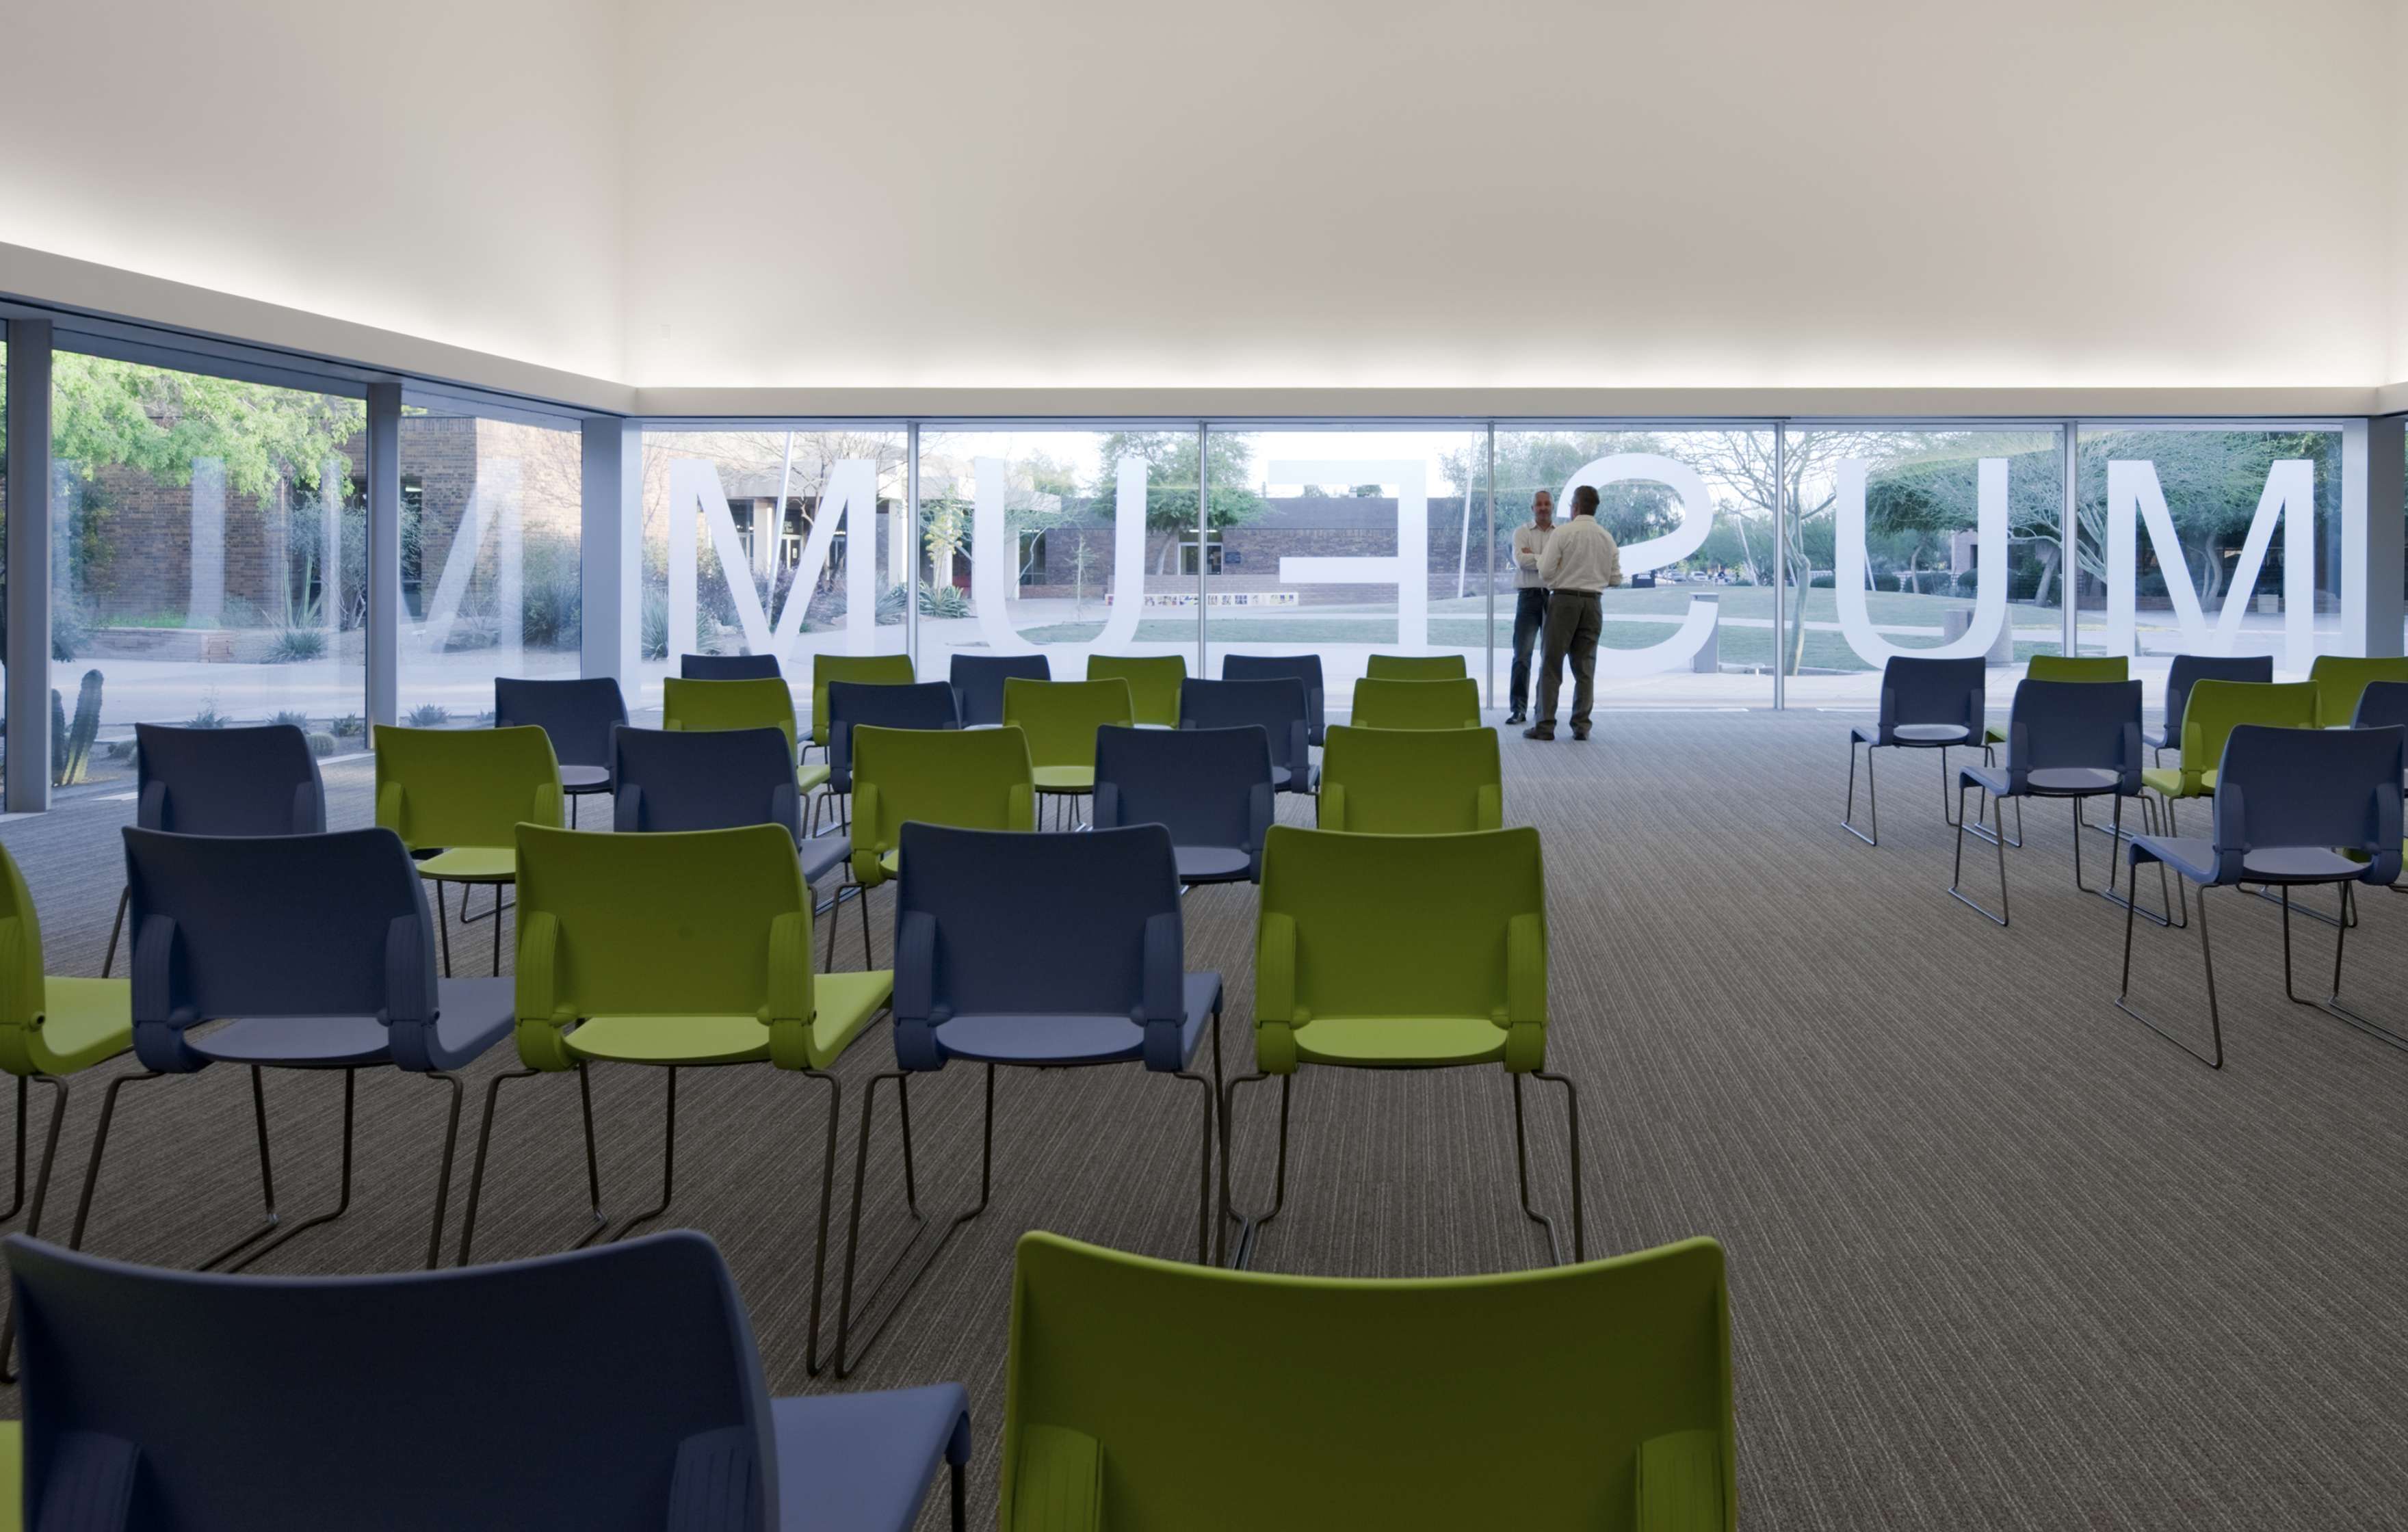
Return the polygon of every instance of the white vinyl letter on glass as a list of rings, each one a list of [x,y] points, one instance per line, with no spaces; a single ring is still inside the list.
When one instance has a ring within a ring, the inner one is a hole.
[[[1866,493],[1868,467],[1866,460],[1851,458],[1839,463],[1837,475],[1834,592],[1842,636],[1857,655],[1877,667],[1895,656],[1962,660],[1987,654],[2005,623],[2009,582],[2007,575],[2008,460],[1984,457],[1977,465],[1977,596],[1970,625],[1961,637],[1940,645],[1901,649],[1880,637],[1869,616],[1867,598]]]
[[[1398,591],[1398,648],[1404,654],[1428,651],[1428,508],[1426,466],[1421,460],[1281,460],[1267,465],[1267,483],[1301,484],[1322,482],[1397,484],[1398,490],[1396,554],[1356,556],[1283,555],[1278,579],[1286,584],[1352,584],[1394,585]]]
[[[1673,566],[1696,553],[1711,534],[1715,511],[1701,476],[1685,464],[1657,453],[1613,453],[1589,462],[1569,477],[1556,502],[1558,518],[1569,515],[1573,491],[1584,485],[1602,489],[1615,483],[1632,481],[1658,482],[1673,490],[1681,502],[1680,523],[1663,536],[1637,540],[1619,550],[1620,564],[1626,578]],[[1685,669],[1717,627],[1720,603],[1714,597],[1693,594],[1679,629],[1670,637],[1655,644],[1632,649],[1599,647],[1595,659],[1598,675],[1629,677]]]
[[[845,526],[848,542],[845,651],[864,655],[874,651],[876,615],[876,464],[868,459],[842,460],[829,465],[810,530],[773,634],[713,461],[681,457],[669,463],[668,523],[669,568],[667,639],[669,657],[698,649],[698,560],[695,514],[706,523],[749,651],[789,660],[811,593],[826,565],[838,524]]]
[[[1009,465],[1003,457],[982,456],[973,459],[974,486],[972,559],[972,592],[980,628],[992,653],[1034,653],[1039,650],[1011,624],[1005,604],[1018,567],[1008,521],[1007,496]],[[1110,653],[1133,640],[1143,605],[1148,472],[1144,458],[1125,455],[1116,463],[1114,569],[1105,625],[1096,637],[1084,645],[1045,645],[1046,652]]]
[[[2107,517],[2108,653],[2137,654],[2137,524],[2144,522],[2163,577],[2185,651],[2231,655],[2278,519],[2284,523],[2284,668],[2303,673],[2313,662],[2315,597],[2314,466],[2308,459],[2273,462],[2233,571],[2214,629],[2209,628],[2153,462],[2144,460],[2109,460]]]

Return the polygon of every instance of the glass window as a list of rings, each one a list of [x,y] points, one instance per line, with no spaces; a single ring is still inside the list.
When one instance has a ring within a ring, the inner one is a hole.
[[[398,665],[399,722],[415,727],[490,725],[495,677],[571,678],[580,674],[581,624],[581,437],[574,429],[411,407],[400,422],[402,614]]]
[[[64,747],[54,747],[54,777],[62,787],[131,777],[134,724],[137,721],[206,727],[285,721],[305,726],[322,756],[365,749],[365,406],[357,400],[59,351],[54,360],[52,594],[54,707]]]
[[[7,472],[7,328],[6,321],[0,321],[0,618],[7,612],[6,590],[6,516]],[[0,761],[5,761],[6,737],[5,723],[5,684],[0,684]],[[5,676],[6,663],[5,635],[0,635],[0,676]]]

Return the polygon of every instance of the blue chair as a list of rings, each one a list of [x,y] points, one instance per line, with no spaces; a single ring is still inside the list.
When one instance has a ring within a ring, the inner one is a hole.
[[[1274,789],[1278,792],[1312,793],[1319,788],[1319,774],[1309,754],[1312,733],[1309,696],[1303,681],[1294,677],[1261,680],[1184,680],[1180,691],[1180,728],[1221,729],[1254,726],[1264,729],[1270,747]]]
[[[2105,795],[2114,800],[2111,835],[2122,838],[2122,804],[2127,797],[2140,799],[2148,829],[2156,830],[2153,807],[2143,795],[2142,689],[2140,682],[2026,680],[2016,688],[2007,737],[2007,757],[2003,767],[1965,767],[1958,772],[1955,863],[1950,895],[2003,927],[2009,919],[2005,852],[2011,843],[2004,831],[2006,801],[2028,798],[2056,798],[2069,801],[2073,816],[2073,873],[2075,887],[2122,905],[2129,900],[2114,892],[2115,862],[2106,889],[2093,890],[2082,881],[2082,800]],[[1991,840],[1998,850],[2001,908],[1994,914],[1963,891],[1961,881],[1963,842],[1969,823],[1978,826],[1983,805],[1980,799],[1971,822],[1964,812],[1964,794],[1978,789],[1997,814]],[[2149,917],[2162,925],[2172,921],[2172,890],[2166,887],[2166,915]]]
[[[767,679],[782,679],[782,672],[775,654],[748,654],[737,655],[687,653],[680,657],[680,679],[719,680]]]
[[[1099,830],[1148,823],[1161,824],[1170,832],[1181,884],[1260,881],[1262,847],[1274,813],[1274,774],[1267,738],[1261,727],[1182,728],[1174,730],[1108,726],[1098,730],[1093,825]],[[1210,684],[1293,686],[1289,682]]]
[[[1280,656],[1251,655],[1231,653],[1223,655],[1221,679],[1230,680],[1295,678],[1306,686],[1310,745],[1317,747],[1325,743],[1325,689],[1321,659],[1317,653]]]
[[[959,720],[962,727],[994,727],[1001,724],[1004,684],[1009,678],[1052,680],[1049,659],[1042,653],[994,655],[955,652],[950,659],[949,681],[955,693]]]
[[[2185,709],[2192,684],[2200,680],[2218,680],[2265,683],[2274,680],[2272,656],[2215,656],[2183,654],[2172,657],[2165,684],[2163,723],[2159,729],[2145,733],[2143,740],[2153,752],[2152,765],[2161,765],[2165,750],[2180,748]]]
[[[2352,726],[2359,728],[2408,726],[2408,681],[2376,680],[2366,683],[2353,719]]]
[[[822,800],[852,794],[852,729],[860,725],[902,729],[953,729],[961,727],[958,691],[949,682],[930,682],[903,685],[831,681],[827,688],[829,701],[828,756],[831,769]],[[844,827],[850,831],[849,806],[845,811]]]
[[[2117,1008],[2210,1067],[2221,1068],[2224,1057],[2206,912],[2205,890],[2246,883],[2276,887],[2283,909],[2285,996],[2320,1009],[2395,1046],[2408,1048],[2408,1039],[2340,1003],[2348,921],[2337,924],[2331,992],[2324,1000],[2303,1000],[2292,991],[2289,895],[2295,887],[2339,884],[2345,903],[2351,884],[2392,884],[2401,875],[2402,853],[2402,770],[2408,766],[2408,731],[2399,727],[2329,730],[2242,724],[2232,729],[2217,768],[2212,838],[2143,835],[2127,847],[2131,866],[2156,860],[2201,888],[2199,924],[2211,1027],[2211,1052],[2203,1053],[2131,1004],[2131,916],[2128,910]]]
[[[448,1084],[451,1098],[428,1252],[430,1268],[438,1254],[464,1087],[456,1072],[510,1032],[514,1018],[511,979],[437,979],[437,935],[422,881],[398,836],[382,827],[308,836],[232,838],[177,835],[129,827],[123,833],[132,911],[133,1049],[145,1072],[113,1079],[104,1099],[69,1246],[81,1248],[120,1091],[127,1085],[230,1064],[250,1067],[265,1218],[261,1225],[202,1265],[237,1269],[347,1210],[350,1199],[357,1070],[387,1066]],[[261,1070],[342,1071],[343,1125],[338,1198],[335,1210],[284,1227],[277,1206]],[[192,1028],[221,1020],[226,1024],[195,1037]]]
[[[911,822],[902,825],[893,1009],[897,1069],[873,1077],[864,1090],[838,1340],[838,1376],[848,1375],[861,1359],[848,1349],[865,1177],[879,1084],[896,1084],[906,1164],[912,1158],[907,1081],[957,1061],[985,1065],[985,1111],[978,1204],[939,1226],[919,1210],[912,1177],[904,1178],[914,1244],[934,1227],[939,1236],[906,1278],[893,1306],[861,1341],[865,1354],[953,1236],[987,1208],[992,1183],[996,1067],[1055,1068],[1130,1063],[1197,1084],[1201,1089],[1197,1260],[1206,1260],[1212,1229],[1211,1169],[1214,1112],[1220,1087],[1221,976],[1185,970],[1176,859],[1169,831],[1157,824],[1053,834],[961,829]],[[1192,1067],[1210,1026],[1215,1070],[1209,1082]],[[889,1285],[911,1253],[909,1245],[878,1288]],[[879,1301],[875,1291],[864,1297],[865,1313]]]
[[[759,823],[778,823],[795,837],[807,881],[814,884],[843,868],[850,855],[849,838],[841,834],[806,837],[791,750],[781,729],[673,731],[623,727],[615,732],[613,774],[616,783],[613,828],[620,832],[650,833],[732,828]]]
[[[574,827],[579,800],[583,796],[612,794],[612,731],[628,721],[624,701],[616,679],[609,678],[538,680],[496,677],[494,680],[494,725],[499,728],[531,724],[542,728],[552,744]]]
[[[251,836],[302,835],[322,833],[326,826],[322,780],[304,731],[292,724],[218,729],[201,729],[136,723],[137,826],[186,835]],[[122,894],[104,960],[103,977],[110,975],[131,891]]]
[[[1878,722],[1871,729],[1859,724],[1851,729],[1847,808],[1842,826],[1868,845],[1878,845],[1878,815],[1871,751],[1880,748],[1938,750],[1941,757],[1943,819],[1954,829],[1960,822],[1948,817],[1949,776],[1946,751],[1956,747],[1984,748],[1985,661],[1979,657],[1957,660],[1896,656],[1886,662],[1883,674]],[[1870,834],[1853,823],[1856,749],[1864,745]]]
[[[951,1480],[953,1526],[962,1527],[970,1431],[965,1392],[956,1384],[840,1396],[771,1399],[741,1297],[719,1252],[704,1235],[676,1230],[598,1249],[454,1271],[346,1277],[220,1277],[148,1268],[77,1254],[20,1236],[5,1241],[25,1336],[24,1503],[40,1527],[577,1527],[582,1532],[776,1532],[777,1528],[906,1532],[943,1466]]]

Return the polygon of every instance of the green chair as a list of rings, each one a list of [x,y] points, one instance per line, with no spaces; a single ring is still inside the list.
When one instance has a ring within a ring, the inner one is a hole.
[[[2118,682],[2129,680],[2128,656],[2067,655],[2043,653],[2031,656],[2027,666],[2027,678],[2034,680]],[[1994,746],[2007,742],[2007,730],[1995,725],[1985,728],[1985,744]]]
[[[1026,738],[1019,728],[1009,723],[987,730],[921,730],[859,726],[853,731],[854,806],[847,887],[862,891],[880,886],[899,873],[901,825],[910,821],[964,828],[1035,831],[1035,788]],[[866,908],[862,916],[866,967],[873,961],[869,923]],[[830,923],[826,967],[834,967],[835,922]]]
[[[1393,729],[1469,729],[1481,726],[1478,682],[1469,679],[1426,680],[1365,679],[1354,686],[1350,722],[1356,727]]]
[[[1462,654],[1400,655],[1374,653],[1368,658],[1366,674],[1369,679],[1423,680],[1465,679],[1469,674]]]
[[[1502,828],[1502,785],[1498,738],[1495,729],[1401,730],[1340,726],[1327,730],[1317,824],[1322,829],[1393,835],[1453,834]]]
[[[2143,785],[2157,792],[2166,801],[2169,834],[2178,833],[2172,816],[2176,800],[2213,796],[2217,765],[2233,727],[2243,724],[2309,728],[2317,726],[2321,692],[2317,682],[2256,682],[2201,680],[2191,687],[2184,712],[2180,765],[2173,768],[2151,766],[2143,772]]]
[[[1566,1093],[1570,1142],[1572,1259],[1584,1254],[1578,1096],[1570,1079],[1545,1071],[1548,934],[1539,832],[1528,826],[1454,835],[1365,835],[1273,825],[1267,838],[1259,905],[1255,986],[1256,1073],[1230,1082],[1223,1124],[1231,1124],[1238,1085],[1277,1077],[1281,1089],[1281,1124],[1273,1207],[1260,1215],[1242,1215],[1237,1265],[1247,1264],[1258,1231],[1283,1205],[1289,1095],[1299,1065],[1423,1068],[1501,1065],[1512,1083],[1523,1211],[1544,1229],[1555,1260],[1562,1261],[1554,1223],[1531,1206],[1522,1105],[1524,1075],[1562,1085]],[[1224,1203],[1227,1204],[1228,1153],[1224,1150]]]
[[[1061,806],[1093,792],[1096,731],[1103,726],[1134,726],[1136,717],[1130,682],[1119,677],[1075,681],[1044,681],[1011,676],[1004,681],[1003,724],[1025,732],[1037,793],[1055,797]]]
[[[1010,1324],[998,1511],[1004,1532],[1083,1532],[1107,1526],[1184,1532],[1241,1526],[1260,1532],[1351,1527],[1415,1532],[1483,1527],[1531,1532],[1731,1532],[1738,1525],[1732,1372],[1724,1251],[1705,1238],[1575,1267],[1464,1278],[1379,1280],[1294,1277],[1219,1270],[1134,1255],[1032,1231],[1017,1246]]]
[[[609,1236],[616,1239],[666,1211],[673,1196],[678,1070],[766,1062],[824,1082],[828,1088],[807,1363],[814,1374],[841,1092],[828,1068],[891,1003],[891,972],[814,974],[811,962],[812,901],[786,827],[770,823],[722,830],[631,835],[586,833],[527,824],[518,827],[520,932],[516,970],[516,1044],[523,1069],[495,1077],[489,1089],[460,1247],[460,1263],[467,1265],[497,1096],[503,1081],[577,1071],[600,1061],[664,1068],[666,1110],[660,1202],[623,1221]],[[796,1161],[791,1153],[764,1140],[752,1168],[773,1178]]]
[[[782,731],[798,762],[800,743],[791,694],[783,679],[693,680],[672,677],[664,680],[663,727],[667,730],[702,732],[775,727]],[[797,766],[797,788],[806,795],[828,782],[832,767],[825,761],[812,766]]]
[[[809,744],[824,750],[827,745],[830,716],[826,686],[834,680],[870,684],[914,684],[918,679],[914,664],[907,653],[861,656],[821,653],[813,655],[811,723]]]
[[[1088,656],[1084,677],[1090,681],[1113,679],[1125,680],[1130,691],[1135,724],[1177,728],[1180,722],[1182,684],[1187,677],[1183,655],[1161,656]]]
[[[463,884],[461,922],[464,927],[480,920],[494,923],[494,974],[498,975],[503,887],[516,881],[516,827],[523,822],[554,828],[564,823],[564,794],[556,758],[544,729],[532,725],[480,730],[420,729],[380,725],[374,730],[377,825],[394,831],[416,858],[419,876],[434,883],[445,977],[452,973],[443,883]],[[494,887],[496,907],[482,918],[468,915],[468,888],[480,884]]]
[[[2314,658],[2307,680],[2318,690],[2317,724],[2324,727],[2345,727],[2353,723],[2365,687],[2372,681],[2408,681],[2408,657],[2361,657],[2327,654]]]

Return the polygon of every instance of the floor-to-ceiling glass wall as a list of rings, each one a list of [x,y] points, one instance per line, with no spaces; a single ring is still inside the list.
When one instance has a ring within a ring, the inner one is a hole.
[[[7,609],[6,509],[7,502],[7,323],[0,319],[0,615],[5,615]],[[0,635],[0,760],[5,760],[6,742],[5,678],[7,664],[5,635]]]
[[[906,594],[914,585],[908,499],[908,434],[901,426],[777,423],[727,426],[649,426],[644,433],[638,674],[628,699],[637,721],[658,720],[662,677],[677,673],[681,656],[688,652],[776,654],[795,692],[798,714],[808,720],[813,655],[906,652]],[[952,599],[923,584],[923,610]]]
[[[209,726],[284,721],[303,726],[322,756],[365,749],[365,408],[360,399],[123,362],[62,350],[54,357],[51,567],[54,782],[63,788],[131,776],[135,722]]]
[[[407,404],[399,425],[401,612],[397,675],[400,722],[421,727],[490,724],[495,677],[572,678],[580,674],[581,623],[581,438],[566,422],[471,412],[461,406]],[[339,587],[333,596],[345,609],[361,605],[359,590]]]
[[[2061,427],[1976,422],[1948,426],[1844,422],[1790,427],[1784,434],[1783,470],[1790,510],[1784,545],[1784,614],[1777,640],[1790,707],[1877,707],[1881,667],[1893,653],[1986,658],[1990,710],[2001,718],[2031,655],[2061,652],[2065,581],[2061,532],[2064,476]]]
[[[1192,520],[1183,538],[1201,566],[1211,666],[1226,653],[1320,653],[1328,710],[1342,714],[1373,652],[1458,653],[1473,677],[1484,676],[1490,638],[1485,487],[1487,432],[1484,424],[1414,427],[1267,424],[1211,428],[1209,515],[1200,550]],[[1182,550],[1188,601],[1198,599],[1197,568]]]

